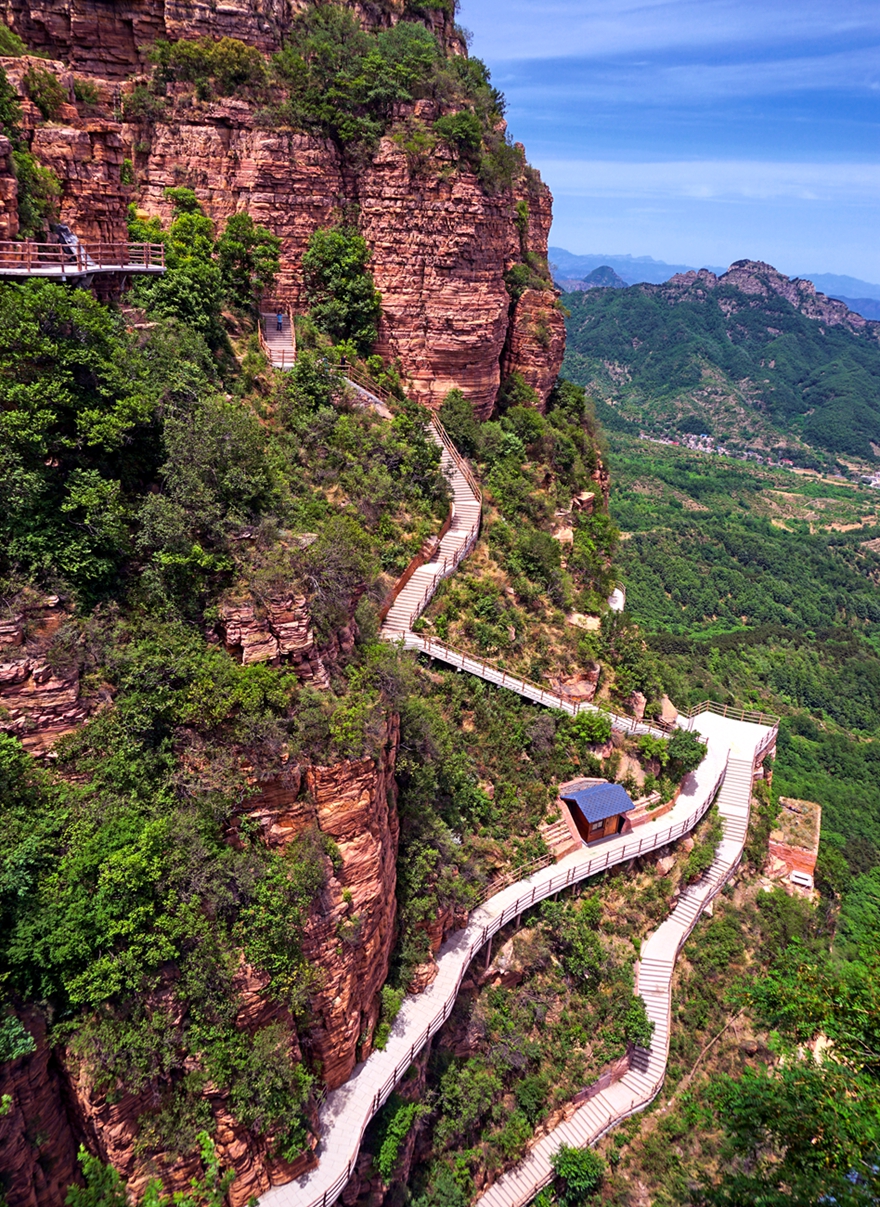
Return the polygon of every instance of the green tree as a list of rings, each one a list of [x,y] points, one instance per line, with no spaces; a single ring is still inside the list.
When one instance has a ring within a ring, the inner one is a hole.
[[[86,293],[46,281],[0,286],[0,477],[5,504],[0,520],[0,565],[18,566],[46,582],[64,580],[89,594],[105,588],[127,552],[126,518],[132,497],[155,469],[154,396],[143,377],[140,357],[121,320]]]
[[[0,132],[12,142],[14,148],[18,149],[21,136],[21,109],[15,89],[10,85],[4,70],[0,66]]]
[[[230,217],[216,247],[219,271],[226,296],[232,304],[244,310],[252,309],[259,294],[271,290],[280,267],[279,254],[281,240],[264,227],[256,225],[249,214],[241,212]]]
[[[19,57],[27,53],[27,47],[23,40],[11,30],[4,23],[0,22],[0,55],[11,57]]]
[[[29,151],[15,148],[12,152],[12,160],[17,186],[17,202],[20,235],[26,238],[38,238],[47,234],[49,227],[57,218],[58,204],[61,194],[61,184],[53,170],[40,164]]]
[[[375,288],[372,276],[368,269],[371,254],[363,237],[352,227],[321,228],[311,236],[302,264],[307,296],[315,324],[336,342],[352,340],[361,354],[367,354],[377,338],[377,325],[381,310],[381,296]]]
[[[676,729],[669,740],[666,750],[671,773],[675,779],[679,779],[683,776],[695,770],[705,758],[707,746],[695,732],[688,730]]]
[[[23,85],[30,100],[37,106],[44,120],[54,119],[61,106],[68,100],[68,93],[56,76],[50,71],[32,64],[23,77]]]
[[[474,413],[473,406],[460,390],[456,388],[448,392],[444,398],[439,413],[439,417],[453,442],[462,454],[467,457],[475,457],[479,454],[482,443],[480,427]]]
[[[551,1164],[559,1186],[559,1198],[561,1207],[581,1207],[588,1202],[600,1187],[604,1177],[605,1165],[601,1158],[591,1149],[584,1149],[561,1145],[551,1158]]]

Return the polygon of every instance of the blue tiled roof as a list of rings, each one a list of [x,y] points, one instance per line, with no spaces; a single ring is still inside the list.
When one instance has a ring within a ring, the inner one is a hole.
[[[613,816],[622,814],[634,808],[634,803],[626,791],[620,784],[611,783],[595,785],[565,794],[562,799],[577,806],[588,822],[601,821]]]

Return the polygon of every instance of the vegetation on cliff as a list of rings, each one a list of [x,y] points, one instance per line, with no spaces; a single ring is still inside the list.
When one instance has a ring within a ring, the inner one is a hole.
[[[478,425],[466,400],[454,391],[444,402],[440,415],[454,441],[478,465],[486,502],[484,524],[476,549],[460,572],[442,584],[418,626],[419,630],[536,683],[589,686],[587,699],[597,690],[618,707],[639,690],[658,708],[660,678],[639,634],[624,619],[608,615],[606,600],[615,585],[618,531],[606,512],[600,439],[594,412],[581,387],[560,379],[542,417],[521,380],[508,382],[502,394],[498,419]]]

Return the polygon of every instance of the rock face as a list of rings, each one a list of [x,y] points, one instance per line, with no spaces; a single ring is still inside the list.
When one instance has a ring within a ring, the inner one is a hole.
[[[119,242],[127,239],[126,213],[133,189],[122,183],[122,167],[125,154],[119,125],[110,117],[114,90],[106,86],[98,88],[104,104],[97,107],[94,116],[82,116],[73,101],[74,76],[63,61],[26,57],[2,58],[0,63],[10,83],[17,91],[22,109],[23,129],[31,151],[41,163],[54,171],[63,185],[58,220],[69,225],[83,241]],[[38,110],[26,97],[22,79],[31,66],[50,71],[67,91],[68,97],[51,124],[44,123]],[[17,208],[15,204],[16,185],[8,161],[4,166],[3,147],[0,139],[0,229],[8,212],[9,230],[18,231]]]
[[[353,615],[362,590],[349,601],[349,620],[319,649],[313,630],[311,612],[307,598],[286,587],[264,600],[259,601],[249,594],[225,598],[219,605],[218,631],[226,649],[244,664],[257,662],[290,663],[300,680],[320,689],[330,687],[329,669],[341,656],[351,654],[359,631]]]
[[[514,220],[515,202],[526,201],[529,207],[528,246],[545,257],[553,204],[548,189],[531,178],[514,193],[487,194],[474,173],[455,167],[450,152],[440,145],[428,162],[416,167],[393,139],[383,138],[371,162],[354,174],[345,166],[334,144],[298,133],[259,128],[248,104],[235,100],[217,104],[194,104],[175,121],[156,123],[149,133],[149,152],[134,156],[139,179],[139,205],[168,219],[171,211],[163,191],[177,183],[193,187],[209,214],[220,224],[243,207],[282,239],[281,270],[275,292],[298,310],[306,309],[300,264],[312,231],[337,220],[344,205],[358,206],[360,228],[373,254],[371,268],[384,303],[377,352],[390,359],[400,358],[412,394],[427,405],[438,406],[447,392],[456,385],[467,394],[481,419],[491,414],[502,376],[517,370],[538,392],[543,406],[558,373],[564,350],[564,320],[552,291],[527,290],[513,312],[503,274],[522,258],[521,236]],[[144,129],[126,125],[122,139],[129,148],[147,144]],[[440,114],[431,101],[417,102],[413,116],[429,123]]]
[[[37,1012],[28,1012],[22,1019],[36,1041],[36,1049],[32,1054],[0,1064],[0,1098],[9,1095],[12,1109],[0,1115],[0,1168],[5,1199],[13,1207],[53,1207],[64,1202],[67,1187],[78,1178],[77,1152],[84,1135],[67,1109],[67,1077],[53,1050],[47,1043],[45,1022]]]
[[[314,1023],[304,1037],[307,1058],[331,1089],[343,1083],[369,1051],[379,1014],[379,991],[387,978],[395,926],[398,825],[394,771],[399,742],[399,719],[388,717],[378,756],[329,766],[291,767],[247,801],[241,813],[260,822],[265,842],[281,850],[302,833],[316,828],[336,845],[327,863],[327,882],[313,905],[305,930],[304,955],[322,974],[311,1005]],[[31,1029],[39,1041],[36,1054],[0,1066],[0,1093],[10,1093],[14,1109],[0,1120],[0,1148],[8,1207],[58,1207],[77,1173],[76,1152],[80,1142],[118,1170],[136,1196],[153,1176],[160,1176],[167,1191],[183,1190],[200,1171],[197,1157],[180,1160],[158,1151],[143,1151],[138,1142],[138,1117],[153,1104],[152,1084],[136,1093],[95,1093],[85,1069],[71,1051],[47,1048],[42,1020],[37,1015]],[[270,1186],[290,1182],[315,1160],[309,1151],[293,1165],[272,1156],[273,1137],[256,1137],[232,1118],[224,1096],[208,1084],[203,1092],[214,1120],[213,1131],[221,1165],[237,1170],[230,1196],[231,1207],[241,1207]],[[247,1032],[277,1021],[289,1029],[292,1058],[301,1059],[294,1024],[287,1011],[264,994],[267,978],[242,962],[235,984],[240,1003],[236,1025]],[[171,997],[171,981],[156,992]],[[33,1137],[46,1136],[39,1146]]]
[[[520,373],[527,384],[533,388],[544,403],[554,384],[564,355],[566,334],[563,314],[556,305],[557,297],[554,291],[527,289],[516,303],[513,312],[502,362],[503,377],[515,371]]]
[[[293,16],[305,8],[308,0],[234,0],[220,5],[212,0],[89,0],[6,0],[0,7],[4,19],[25,41],[31,49],[65,59],[77,71],[120,80],[149,66],[145,50],[158,39],[196,38],[201,36],[238,38],[269,54],[277,51]],[[365,27],[392,25],[406,8],[404,0],[376,3],[360,0],[352,5]],[[463,47],[451,13],[439,10],[428,10],[424,19],[445,44],[460,52]]]
[[[12,147],[8,138],[0,134],[0,240],[7,240],[15,238],[19,229],[17,202],[17,185],[13,174],[11,157]]]
[[[112,1095],[95,1093],[83,1066],[71,1052],[59,1050],[68,1086],[70,1127],[88,1136],[88,1148],[120,1173],[132,1195],[139,1199],[150,1180],[158,1177],[167,1193],[186,1190],[191,1180],[202,1172],[197,1153],[182,1159],[166,1152],[144,1149],[139,1142],[139,1117],[154,1104],[155,1086],[151,1083],[135,1094],[119,1090]],[[230,1114],[225,1097],[209,1083],[201,1093],[211,1110],[213,1136],[222,1166],[236,1170],[236,1179],[228,1194],[231,1207],[244,1207],[251,1196],[259,1195],[272,1185],[289,1182],[315,1162],[310,1150],[292,1164],[272,1155],[273,1137],[256,1137]],[[262,996],[266,979],[244,964],[235,981],[242,1005],[235,1022],[240,1030],[252,1030],[272,1022],[280,1022],[289,1028],[291,1057],[297,1061],[301,1056],[292,1020],[286,1010]],[[60,1198],[39,1198],[38,1207],[55,1207],[64,1200]],[[156,998],[169,991],[170,987],[157,991]],[[17,1200],[9,1198],[10,1207],[18,1207]]]
[[[207,3],[188,6],[168,0],[112,3],[108,0],[71,0],[45,8],[7,0],[6,18],[33,47],[57,57],[43,65],[57,75],[73,100],[73,69],[92,75],[100,100],[96,106],[64,104],[52,124],[43,123],[20,85],[29,60],[4,59],[3,65],[22,98],[26,129],[33,154],[57,173],[63,188],[59,217],[85,241],[124,241],[129,201],[167,220],[172,212],[164,189],[182,184],[192,188],[219,228],[234,213],[244,209],[281,238],[281,269],[274,293],[298,311],[306,308],[300,264],[312,232],[354,212],[373,255],[371,268],[384,302],[376,352],[400,361],[412,396],[435,408],[453,386],[464,390],[480,419],[491,415],[502,378],[517,371],[538,393],[542,410],[560,368],[564,349],[564,322],[553,290],[528,289],[513,306],[503,278],[527,254],[545,259],[553,200],[533,170],[524,171],[518,184],[489,192],[443,143],[417,162],[392,137],[383,138],[371,160],[355,169],[328,140],[266,126],[253,106],[237,98],[202,103],[172,85],[163,114],[126,123],[117,120],[124,89],[120,79],[145,67],[141,49],[156,39],[231,34],[268,52],[278,47],[279,32],[305,0],[248,0],[213,11]],[[15,227],[15,183],[0,145],[0,226]],[[366,25],[392,24],[404,9],[404,0],[355,7]],[[431,124],[442,112],[434,101],[422,100],[397,112],[398,119]],[[460,50],[448,13],[424,18],[453,50]],[[122,184],[124,160],[131,161],[135,185]]]
[[[311,1005],[316,1022],[309,1031],[309,1050],[330,1089],[342,1084],[351,1073],[357,1060],[368,1056],[379,1013],[379,991],[387,978],[396,915],[396,864],[399,834],[394,771],[399,741],[399,717],[390,716],[383,736],[381,755],[327,767],[308,767],[266,785],[260,795],[247,801],[247,814],[259,820],[266,840],[281,849],[312,826],[334,842],[338,852],[333,871],[309,919],[303,951],[311,964],[321,970],[321,983]]]
[[[29,600],[0,623],[0,730],[18,736],[27,750],[36,755],[44,754],[58,738],[82,725],[93,709],[94,701],[83,700],[80,695],[79,671],[75,666],[58,668],[52,666],[50,651],[53,636],[62,623],[65,615],[64,607],[56,596],[40,600]]]

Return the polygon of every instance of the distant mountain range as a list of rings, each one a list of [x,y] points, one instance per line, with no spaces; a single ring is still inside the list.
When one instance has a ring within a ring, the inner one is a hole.
[[[703,267],[719,276],[726,272],[726,266],[672,264],[644,256],[597,254],[577,255],[557,247],[549,247],[549,259],[559,287],[570,291],[582,289],[587,285],[587,279],[598,269],[609,268],[626,286],[642,283],[662,284],[675,274],[694,270],[698,267]],[[819,291],[844,302],[850,309],[866,318],[880,320],[880,285],[846,275],[808,272],[799,274],[800,278],[812,281]],[[586,287],[593,288],[602,283],[596,280]]]
[[[793,280],[763,262],[738,261],[721,275],[702,269],[663,283],[642,283],[626,288],[589,288],[566,293],[568,339],[563,374],[587,387],[599,405],[600,419],[610,428],[658,436],[705,434],[730,448],[787,457],[803,464],[827,463],[829,457],[854,457],[870,465],[880,458],[880,324],[870,323],[839,300],[829,298],[804,279]]]

